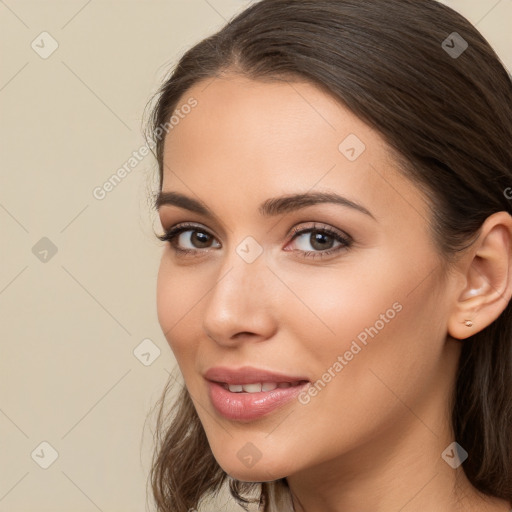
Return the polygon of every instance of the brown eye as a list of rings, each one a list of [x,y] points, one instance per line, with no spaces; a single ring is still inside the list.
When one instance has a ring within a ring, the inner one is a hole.
[[[350,247],[352,240],[348,235],[344,235],[330,228],[313,226],[313,227],[302,229],[295,229],[291,244],[294,243],[297,251],[302,252],[304,257],[322,257]]]
[[[204,248],[210,247],[213,240],[214,240],[212,236],[207,233],[195,229],[191,230],[189,229],[178,234],[175,238],[180,245],[190,244],[194,247],[190,248]],[[184,247],[189,248],[191,247]]]
[[[215,237],[199,226],[189,225],[180,225],[172,228],[163,235],[157,237],[161,240],[169,242],[172,248],[178,252],[193,252],[197,250],[210,248],[215,240]],[[216,247],[220,247],[218,241]]]

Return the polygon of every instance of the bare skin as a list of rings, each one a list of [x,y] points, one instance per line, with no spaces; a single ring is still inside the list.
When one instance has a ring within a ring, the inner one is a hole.
[[[286,477],[295,498],[295,509],[307,512],[454,512],[509,512],[511,505],[500,499],[480,496],[465,477],[462,465],[454,469],[440,456],[454,440],[450,424],[450,398],[462,342],[497,319],[512,296],[511,263],[512,217],[503,211],[490,216],[482,227],[478,240],[466,251],[449,274],[443,274],[443,259],[428,228],[429,205],[415,186],[398,173],[381,136],[315,86],[305,83],[262,83],[233,75],[197,84],[181,99],[196,98],[199,104],[168,133],[165,145],[163,191],[179,192],[204,203],[216,216],[210,217],[171,204],[158,208],[164,231],[184,221],[196,225],[175,238],[174,246],[196,251],[183,255],[167,244],[159,268],[157,298],[159,321],[178,363],[217,462],[230,475],[243,481],[268,481]],[[219,414],[209,399],[204,373],[210,366],[254,366],[291,375],[302,374],[314,384],[368,327],[384,325],[367,342],[320,391],[305,404],[295,400],[254,421],[230,421]],[[332,203],[316,204],[268,218],[258,212],[259,204],[278,195],[333,191],[365,207],[371,215],[350,207]],[[348,246],[327,234],[320,245],[310,232],[292,237],[293,228],[329,229],[352,240]],[[352,162],[338,146],[350,134],[355,134],[367,148]],[[249,264],[235,249],[249,235],[257,241],[263,253]],[[254,466],[248,468],[236,453],[250,441],[262,455]],[[198,231],[209,243],[197,244]]]

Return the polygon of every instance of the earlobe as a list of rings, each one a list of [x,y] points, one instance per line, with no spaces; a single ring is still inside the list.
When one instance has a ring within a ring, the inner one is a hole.
[[[489,216],[483,224],[480,231],[480,236],[468,250],[468,256],[461,259],[459,270],[464,276],[463,285],[457,289],[452,311],[448,319],[448,334],[452,337],[458,339],[465,339],[484,329],[500,316],[510,300],[512,293],[512,217],[506,212],[502,211]]]

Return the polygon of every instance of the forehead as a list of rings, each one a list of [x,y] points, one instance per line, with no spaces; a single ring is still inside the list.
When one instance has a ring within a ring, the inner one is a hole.
[[[365,140],[366,148],[370,150],[383,143],[378,135],[332,97],[311,83],[279,81],[267,82],[257,81],[234,75],[201,82],[189,89],[181,98],[177,110],[192,97],[196,99],[198,105],[172,129],[166,139],[166,156],[179,157],[180,150],[216,146],[226,157],[232,154],[251,155],[261,162],[267,161],[266,154],[273,158],[277,152],[300,155],[309,155],[308,161],[319,162],[339,157],[339,143],[351,133]],[[188,157],[201,157],[199,150],[193,155],[189,153]],[[228,155],[222,152],[229,148]]]
[[[255,198],[255,204],[280,193],[301,192],[312,190],[331,190],[370,205],[378,217],[386,212],[402,214],[413,205],[420,213],[427,214],[427,207],[419,191],[407,180],[399,174],[382,137],[333,97],[313,84],[305,82],[268,82],[256,81],[235,75],[207,80],[196,84],[183,95],[176,109],[193,97],[198,103],[188,114],[181,114],[179,122],[170,131],[165,140],[163,190],[170,189],[203,197],[214,192],[225,202],[228,191],[244,198],[237,206],[248,205],[248,199]]]

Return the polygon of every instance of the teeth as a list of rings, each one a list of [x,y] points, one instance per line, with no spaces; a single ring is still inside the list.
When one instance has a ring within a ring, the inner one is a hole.
[[[223,384],[224,388],[227,389],[231,392],[240,393],[238,392],[255,393],[260,392],[271,391],[277,388],[287,388],[298,385],[300,381],[297,381],[292,383],[288,382],[277,383],[273,382],[258,383],[244,384]]]
[[[253,384],[249,384],[243,385],[243,390],[248,393],[262,392],[262,384],[260,383],[255,383]]]

